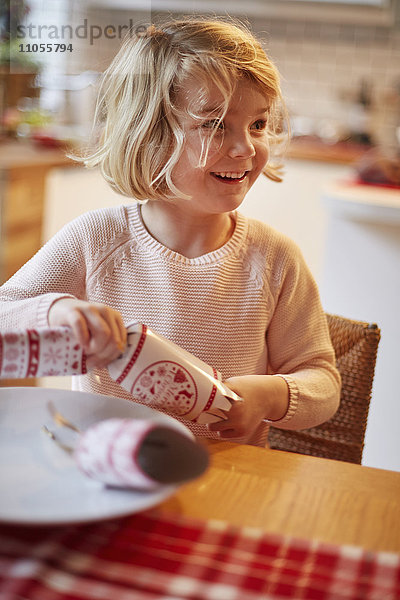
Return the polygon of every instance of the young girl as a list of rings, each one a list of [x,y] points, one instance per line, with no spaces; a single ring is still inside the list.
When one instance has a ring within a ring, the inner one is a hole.
[[[87,352],[90,373],[75,380],[76,389],[136,400],[111,379],[105,366],[119,355],[126,342],[125,324],[138,320],[221,371],[227,385],[244,399],[233,406],[226,420],[203,427],[189,422],[194,433],[266,446],[269,424],[286,429],[308,428],[329,419],[338,407],[340,383],[327,326],[315,283],[295,243],[263,223],[245,218],[237,209],[261,172],[274,181],[281,180],[271,156],[278,146],[282,102],[277,71],[254,36],[242,28],[220,20],[190,19],[150,27],[144,37],[128,38],[102,78],[97,116],[102,130],[97,147],[84,161],[88,166],[98,165],[111,186],[130,200],[123,206],[86,213],[66,226],[1,288],[1,328],[69,325]]]

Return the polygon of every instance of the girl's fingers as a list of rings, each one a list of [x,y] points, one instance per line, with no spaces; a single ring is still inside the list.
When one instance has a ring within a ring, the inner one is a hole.
[[[232,425],[230,424],[227,425],[227,419],[225,420],[226,419],[210,423],[207,426],[210,431],[221,431],[229,429],[232,429]]]
[[[90,314],[88,317],[88,324],[91,338],[86,351],[91,354],[97,353],[99,354],[112,348],[117,348],[117,343],[113,334],[113,329],[110,323],[106,322],[99,314]]]
[[[117,357],[125,347],[125,343],[119,322],[121,319],[117,313],[111,309],[100,307],[102,308],[91,307],[92,309],[85,314],[90,334],[90,340],[87,346],[86,351],[88,355],[88,366],[92,365],[101,368],[105,366]]]
[[[121,353],[125,351],[127,342],[127,330],[121,316],[118,313],[118,316],[117,323],[120,335],[120,340],[121,340],[120,344],[120,348],[119,348]]]
[[[109,325],[113,339],[114,339],[118,349],[119,353],[123,352],[125,348],[126,342],[126,329],[122,321],[120,314],[114,311],[109,315],[108,314],[109,320],[106,321]]]
[[[211,423],[207,426],[209,430],[218,433],[220,438],[233,438],[240,437],[241,434],[237,432],[235,428],[231,424],[227,424],[223,421],[219,421],[218,423]]]
[[[83,348],[86,348],[90,340],[90,333],[87,322],[85,318],[80,312],[76,311],[72,311],[68,316],[68,320],[62,324],[68,325],[71,327],[75,337],[79,343]]]
[[[249,435],[255,427],[255,422],[249,409],[249,403],[245,401],[235,403],[227,414],[227,418],[224,420],[209,424],[209,430],[219,432],[221,438],[240,438],[246,435]]]
[[[64,298],[55,302],[51,308],[48,317],[50,325],[66,325],[71,327],[77,340],[83,348],[87,356],[87,364],[89,368],[97,367],[102,368],[121,354],[125,350],[127,336],[126,329],[123,323],[122,317],[119,312],[106,305],[98,303],[91,303],[71,298]]]
[[[237,433],[236,432],[236,431],[232,429],[228,429],[226,430],[220,431],[219,436],[221,439],[226,438],[226,439],[235,438],[241,437],[241,434]]]

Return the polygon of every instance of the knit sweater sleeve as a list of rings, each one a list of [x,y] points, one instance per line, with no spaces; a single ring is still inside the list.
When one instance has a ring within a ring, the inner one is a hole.
[[[321,303],[317,286],[296,244],[290,240],[284,238],[283,248],[280,249],[281,260],[276,263],[277,267],[273,277],[275,284],[275,308],[267,333],[267,341],[269,361],[269,367],[272,373],[283,377],[289,386],[290,394],[289,409],[284,418],[272,424],[283,429],[302,429],[312,427],[329,419],[337,410],[340,397],[340,376],[335,365],[335,355],[331,344],[327,322]]]
[[[0,329],[5,330],[15,328],[40,327],[48,326],[47,315],[53,302],[63,297],[74,297],[86,300],[86,288],[87,272],[91,267],[92,258],[106,242],[106,238],[109,232],[104,225],[107,221],[107,212],[94,211],[83,215],[66,225],[52,238],[16,273],[0,288]]]

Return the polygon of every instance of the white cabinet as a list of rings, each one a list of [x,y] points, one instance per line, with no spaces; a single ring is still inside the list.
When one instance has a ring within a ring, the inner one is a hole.
[[[81,214],[90,210],[105,207],[116,206],[128,200],[124,197],[115,193],[105,181],[97,170],[89,170],[83,167],[78,166],[72,169],[68,168],[53,169],[48,177],[46,185],[46,197],[42,235],[43,242],[47,241],[54,234],[65,224]]]
[[[379,347],[363,459],[363,464],[400,471],[400,437],[398,431],[400,420],[400,391],[398,372],[400,364],[400,314],[400,191],[368,186],[337,185],[325,192],[324,199],[329,215],[325,258],[321,288],[324,305],[329,312],[335,312],[347,317],[377,323],[381,330],[381,339]]]

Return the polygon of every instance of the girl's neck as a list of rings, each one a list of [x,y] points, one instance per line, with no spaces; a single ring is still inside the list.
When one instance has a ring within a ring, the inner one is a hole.
[[[187,214],[177,207],[164,201],[150,201],[140,206],[143,223],[150,234],[159,242],[168,248],[188,258],[195,258],[216,250],[229,241],[233,234],[235,227],[235,222],[231,213],[227,213],[208,215],[198,215]]]

